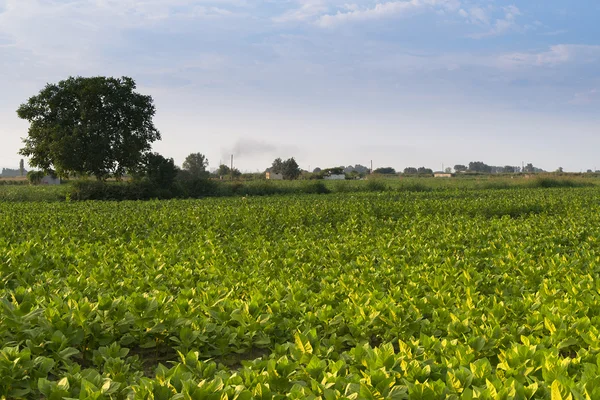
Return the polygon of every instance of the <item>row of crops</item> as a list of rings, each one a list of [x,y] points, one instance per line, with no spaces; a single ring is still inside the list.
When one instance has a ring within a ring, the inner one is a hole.
[[[13,399],[283,399],[600,399],[600,238],[600,188],[475,191],[399,192],[145,202],[0,203],[0,398]]]

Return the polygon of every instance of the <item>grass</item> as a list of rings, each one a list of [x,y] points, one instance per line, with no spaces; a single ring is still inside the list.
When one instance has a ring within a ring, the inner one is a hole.
[[[21,185],[0,185],[0,202],[47,202],[64,201],[67,197],[69,189],[68,185],[39,186]]]
[[[586,177],[580,174],[567,175],[541,174],[533,177],[509,176],[490,176],[460,177],[448,179],[415,177],[387,178],[379,178],[363,180],[332,181],[318,180],[280,181],[255,180],[251,181],[210,181],[210,185],[202,192],[202,197],[262,196],[269,195],[316,194],[339,193],[352,193],[394,191],[403,192],[425,192],[447,190],[498,190],[516,188],[571,188],[596,186],[600,184],[600,177]],[[21,184],[0,184],[0,201],[8,202],[23,201],[27,202],[34,201],[51,202],[77,198],[74,187],[69,183],[58,186],[33,186]],[[124,185],[128,183],[116,183],[112,182],[111,185]]]

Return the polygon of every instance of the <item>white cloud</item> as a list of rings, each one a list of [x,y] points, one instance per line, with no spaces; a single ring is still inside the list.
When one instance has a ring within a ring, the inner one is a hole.
[[[572,63],[586,64],[600,61],[600,46],[594,45],[583,45],[562,44],[552,46],[549,50],[541,52],[531,52],[527,53],[521,52],[505,54],[498,58],[499,65],[506,67],[527,67],[536,66],[540,67],[545,66],[557,66],[561,64]]]
[[[517,22],[517,17],[522,15],[520,10],[515,5],[511,5],[503,8],[504,16],[495,20],[495,21],[492,25],[486,12],[480,8],[476,8],[472,9],[470,14],[472,21],[492,27],[488,31],[472,35],[473,38],[482,38],[501,35],[515,30],[519,30],[520,28]]]
[[[181,25],[197,19],[204,21],[219,21],[223,18],[229,18],[239,10],[235,7],[247,7],[246,2],[241,0],[90,0],[74,0],[67,2],[60,0],[5,0],[5,10],[0,9],[0,37],[7,39],[0,41],[0,58],[7,58],[11,55],[2,50],[6,44],[28,54],[40,64],[46,65],[47,70],[67,70],[71,73],[79,73],[90,70],[96,66],[113,67],[116,61],[108,61],[106,55],[123,51],[128,46],[127,37],[130,32],[140,29],[151,29],[165,33],[175,30]]]
[[[487,11],[480,7],[472,7],[467,11],[463,9],[460,10],[459,13],[463,18],[468,18],[471,23],[477,24],[481,24],[487,26],[490,24],[488,13]]]
[[[459,12],[460,8],[460,0],[407,0],[405,1],[393,1],[377,4],[373,7],[369,8],[360,8],[356,7],[347,11],[339,11],[335,14],[322,15],[315,23],[322,27],[332,27],[344,23],[371,20],[401,16],[422,12],[428,10],[442,10]]]
[[[301,7],[297,9],[288,10],[283,14],[279,16],[273,18],[273,21],[281,23],[288,22],[300,22],[308,20],[313,18],[327,11],[328,7],[320,0],[302,0],[301,3]]]
[[[598,99],[600,92],[595,88],[584,92],[576,93],[573,98],[569,102],[569,104],[576,105],[588,105],[594,103]]]

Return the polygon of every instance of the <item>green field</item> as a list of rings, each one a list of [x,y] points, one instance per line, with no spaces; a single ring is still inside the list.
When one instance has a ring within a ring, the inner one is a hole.
[[[468,190],[450,189],[414,190],[136,202],[0,202],[0,398],[57,399],[284,399],[600,399],[600,187],[478,190]]]

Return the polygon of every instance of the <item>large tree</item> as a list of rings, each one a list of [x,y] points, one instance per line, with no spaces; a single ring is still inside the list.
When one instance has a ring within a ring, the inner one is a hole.
[[[283,162],[282,167],[282,174],[284,179],[289,180],[294,180],[298,178],[301,174],[301,170],[299,166],[293,157]]]
[[[487,173],[491,173],[492,171],[492,167],[480,161],[475,161],[469,163],[468,171],[473,172]]]
[[[159,131],[155,127],[151,119],[156,115],[152,97],[137,93],[134,80],[127,77],[118,78],[96,77],[71,77],[56,84],[48,84],[39,94],[28,99],[17,111],[19,117],[30,122],[28,137],[23,139],[24,147],[20,150],[20,154],[29,157],[29,164],[47,171],[54,170],[58,176],[79,175],[92,175],[101,180],[111,175],[119,177],[129,170],[134,169],[142,162],[144,154],[149,151],[153,142],[161,138]]]
[[[233,170],[228,166],[224,164],[221,164],[215,173],[219,178],[228,177],[236,178],[241,176],[242,174],[240,170],[234,167]]]
[[[276,174],[282,174],[283,172],[283,162],[281,158],[278,158],[274,160],[270,169],[271,171],[272,172]]]
[[[208,160],[203,154],[199,153],[192,153],[187,156],[182,166],[184,170],[189,172],[192,176],[197,178],[206,177],[208,174],[205,168],[209,165]]]
[[[155,185],[164,188],[169,188],[173,183],[178,174],[179,170],[172,158],[167,158],[157,153],[147,153],[142,157],[141,170],[143,176]]]
[[[269,170],[273,173],[282,175],[284,179],[288,180],[292,180],[296,179],[300,176],[301,172],[299,166],[293,157],[284,161],[280,158],[275,159],[272,164]]]
[[[396,172],[394,168],[390,167],[380,167],[382,168],[378,168],[373,171],[376,174],[380,174],[391,175],[396,174]]]

